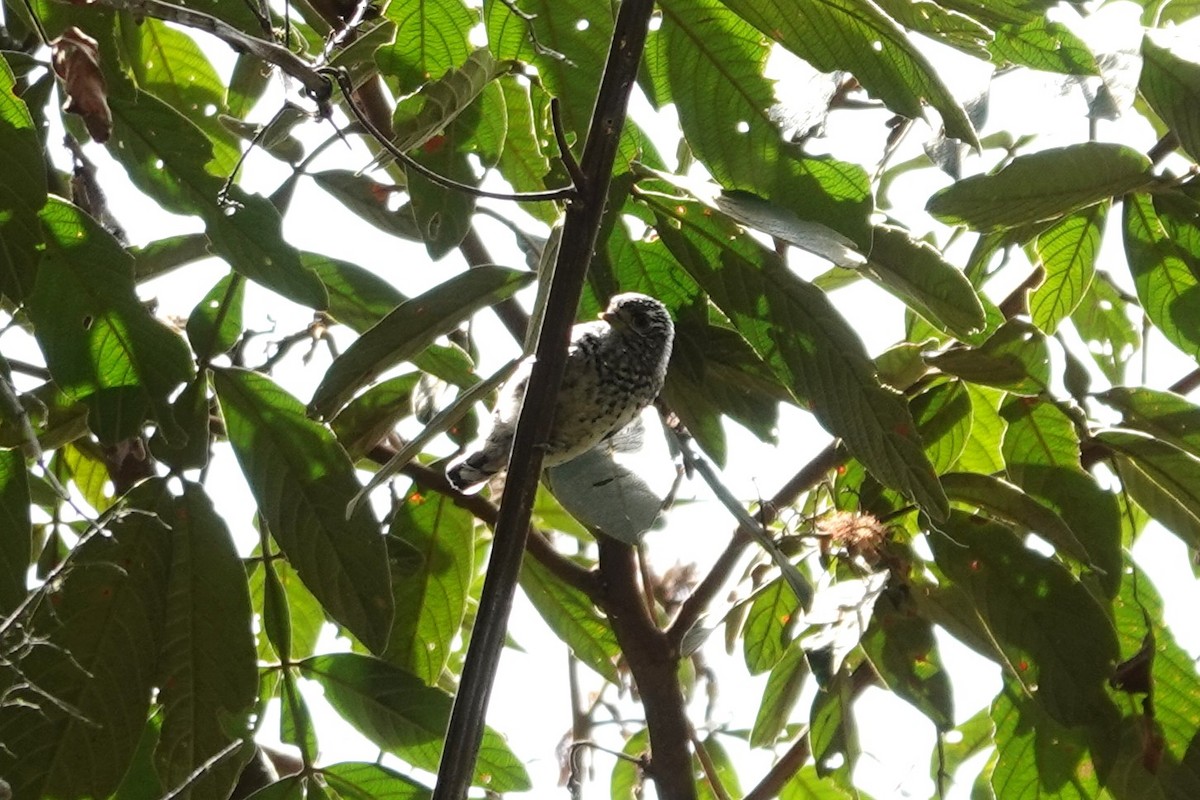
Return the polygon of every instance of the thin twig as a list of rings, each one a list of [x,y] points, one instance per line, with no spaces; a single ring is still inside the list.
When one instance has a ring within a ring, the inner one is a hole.
[[[561,110],[561,103],[558,97],[554,95],[550,102],[551,120],[556,142],[560,151],[560,157],[566,169],[574,184],[580,191],[584,191],[588,179],[581,169],[567,141]]]
[[[450,179],[430,169],[414,159],[398,147],[374,125],[359,107],[354,97],[354,90],[347,71],[330,67],[322,67],[317,72],[334,80],[342,92],[347,105],[357,120],[388,153],[406,166],[437,185],[476,197],[523,202],[564,201],[573,199],[578,193],[574,185],[545,191],[521,193],[493,192]]]

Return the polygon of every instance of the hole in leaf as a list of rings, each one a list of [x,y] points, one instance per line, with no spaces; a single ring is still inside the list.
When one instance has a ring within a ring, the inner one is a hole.
[[[94,322],[94,318],[89,315],[85,315],[82,321],[82,326],[85,331],[90,330]]]

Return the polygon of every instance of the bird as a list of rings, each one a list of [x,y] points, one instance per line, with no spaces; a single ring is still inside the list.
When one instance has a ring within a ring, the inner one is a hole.
[[[562,384],[556,401],[553,427],[544,448],[543,466],[552,467],[579,457],[628,425],[659,395],[665,379],[674,337],[674,326],[667,308],[655,298],[633,292],[614,295],[598,320],[573,326]],[[493,428],[479,449],[449,463],[445,474],[458,491],[472,491],[507,467],[518,417],[532,367],[532,359],[526,359],[502,389],[493,416]]]

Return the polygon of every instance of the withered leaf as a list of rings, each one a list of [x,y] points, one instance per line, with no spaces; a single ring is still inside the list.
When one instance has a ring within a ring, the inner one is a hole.
[[[107,87],[101,70],[97,41],[76,27],[71,27],[51,43],[53,69],[62,81],[66,100],[63,105],[63,111],[80,115],[83,119],[89,133],[96,142],[103,143],[110,137],[112,129],[112,117],[107,101]]]

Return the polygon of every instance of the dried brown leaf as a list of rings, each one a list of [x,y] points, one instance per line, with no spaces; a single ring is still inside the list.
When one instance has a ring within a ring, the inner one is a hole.
[[[112,131],[112,116],[107,101],[107,86],[100,67],[100,60],[97,41],[76,27],[71,27],[50,43],[52,51],[52,62],[55,72],[62,81],[66,100],[63,105],[63,111],[80,115],[93,139],[100,143],[106,142]]]

